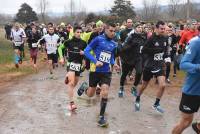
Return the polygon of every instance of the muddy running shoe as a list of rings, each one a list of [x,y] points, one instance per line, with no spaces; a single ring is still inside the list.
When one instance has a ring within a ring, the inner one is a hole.
[[[17,64],[14,65],[16,66],[14,67],[19,68],[19,65]]]
[[[83,82],[79,88],[78,87],[77,93],[80,97],[88,87],[88,86],[87,82]]]
[[[105,120],[104,116],[101,116],[99,117],[98,126],[103,127],[107,127],[108,125],[107,121]]]
[[[135,86],[134,85],[131,89],[131,91],[132,95],[136,97],[137,95],[137,90]]]
[[[154,105],[151,107],[159,113],[164,113],[164,112],[163,108],[159,105]]]
[[[135,111],[140,111],[140,101],[136,101],[135,104]]]
[[[121,99],[124,95],[124,87],[120,87],[118,94],[118,95]]]
[[[71,102],[68,107],[68,108],[70,111],[74,111],[78,108],[77,107],[74,103],[75,102]]]
[[[199,124],[196,122],[194,123],[192,123],[192,126],[193,130],[197,133],[195,134],[200,134],[200,129],[198,129],[197,125]]]

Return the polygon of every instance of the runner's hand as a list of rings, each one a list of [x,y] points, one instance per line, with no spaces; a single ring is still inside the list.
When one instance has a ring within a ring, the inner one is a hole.
[[[80,53],[80,55],[84,55],[84,51],[81,50]]]
[[[103,63],[99,61],[96,62],[96,67],[100,67],[103,66]]]

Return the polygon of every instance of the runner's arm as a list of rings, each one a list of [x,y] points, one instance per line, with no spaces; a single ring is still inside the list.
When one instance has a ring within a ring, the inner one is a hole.
[[[92,50],[97,46],[98,42],[98,37],[94,39],[93,39],[89,45],[85,48],[84,53],[84,54],[86,57],[88,59],[94,63],[96,64],[97,63],[97,59],[89,52]]]
[[[63,49],[65,49],[65,45],[63,44],[61,44],[58,48],[59,57],[60,59],[63,58]]]

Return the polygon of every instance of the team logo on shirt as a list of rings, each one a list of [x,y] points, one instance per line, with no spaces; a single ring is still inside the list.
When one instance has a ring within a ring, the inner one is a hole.
[[[159,43],[157,42],[156,41],[155,46],[159,46]]]

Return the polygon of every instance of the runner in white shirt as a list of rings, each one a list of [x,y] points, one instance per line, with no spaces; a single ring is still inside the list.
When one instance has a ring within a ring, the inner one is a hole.
[[[52,64],[57,63],[58,57],[57,49],[59,45],[60,40],[58,35],[54,33],[54,29],[53,27],[49,27],[48,30],[49,33],[48,34],[43,36],[42,39],[39,40],[39,43],[45,44],[45,46],[47,54],[49,66],[50,74],[53,74],[53,67],[54,65]]]
[[[19,62],[20,64],[22,63],[22,59],[20,55],[23,48],[23,46],[22,46],[25,40],[26,36],[26,35],[23,29],[19,27],[21,26],[20,25],[19,23],[15,23],[15,25],[13,29],[11,31],[11,39],[13,43],[13,47],[15,52],[15,65],[17,69],[19,66]]]

